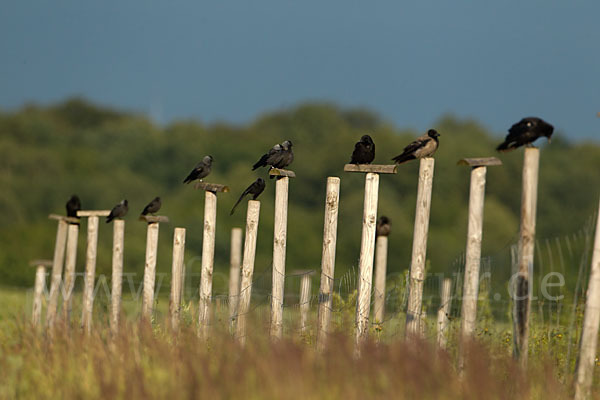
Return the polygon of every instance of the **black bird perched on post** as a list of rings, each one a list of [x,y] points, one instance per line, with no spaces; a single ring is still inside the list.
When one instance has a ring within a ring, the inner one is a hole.
[[[109,215],[106,219],[106,223],[110,223],[113,219],[118,218],[122,218],[127,214],[128,210],[128,200],[124,199],[112,209]]]
[[[502,143],[495,149],[500,152],[513,150],[523,145],[529,145],[540,137],[544,136],[548,138],[548,142],[550,142],[554,127],[540,118],[534,117],[527,117],[512,125],[503,143]]]
[[[213,160],[213,156],[207,155],[201,161],[196,164],[194,168],[184,180],[183,182],[184,184],[189,183],[197,179],[201,180],[210,174]]]
[[[390,234],[391,230],[391,221],[388,217],[384,216],[380,216],[377,222],[376,231],[376,237],[381,236],[387,236]]]
[[[151,202],[146,205],[141,214],[142,215],[144,216],[150,214],[154,214],[159,211],[162,205],[162,203],[160,197],[155,197]]]
[[[291,141],[287,140],[280,144],[277,144],[270,149],[268,153],[264,154],[253,166],[252,170],[269,165],[271,168],[284,169],[292,163],[294,159],[292,148],[293,145]]]
[[[360,140],[360,141],[355,144],[354,150],[352,154],[350,164],[370,164],[374,160],[375,154],[375,145],[372,139],[369,135],[363,135]]]
[[[404,148],[403,153],[391,159],[398,164],[401,164],[410,160],[423,158],[433,156],[439,145],[438,137],[441,135],[434,129],[429,129],[427,134],[421,136]]]
[[[256,200],[260,194],[264,191],[265,187],[265,182],[263,178],[259,178],[245,189],[231,210],[230,215],[233,215],[234,211],[238,205],[246,195],[252,195],[252,200]]]
[[[70,217],[78,218],[77,215],[77,211],[81,210],[81,202],[78,196],[76,195],[72,195],[66,204],[66,208],[67,216]]]

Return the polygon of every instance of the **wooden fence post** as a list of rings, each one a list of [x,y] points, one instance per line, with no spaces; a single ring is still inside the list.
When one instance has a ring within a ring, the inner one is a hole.
[[[123,261],[124,237],[125,221],[121,219],[115,219],[113,222],[113,242],[112,265],[112,276],[111,299],[110,322],[110,329],[112,334],[117,335],[119,328],[121,305],[122,291]]]
[[[284,295],[287,230],[288,200],[289,177],[295,177],[294,172],[285,170],[271,169],[270,176],[277,176],[275,202],[274,229],[273,260],[271,308],[271,314],[270,333],[271,339],[281,339],[283,334],[283,317]]]
[[[419,335],[420,320],[422,307],[423,284],[425,277],[425,267],[431,198],[435,162],[433,158],[421,158],[420,163],[416,210],[409,284],[409,292],[405,332],[407,337]]]
[[[67,231],[67,226],[68,224],[64,217],[62,217],[51,215],[49,218],[58,220],[58,224],[52,268],[51,277],[49,299],[47,307],[46,320],[47,327],[52,333],[56,317],[58,305],[58,299],[62,277],[62,272],[64,260]]]
[[[203,189],[205,193],[204,218],[201,277],[199,292],[199,297],[198,334],[204,340],[208,339],[211,320],[211,312],[212,288],[214,261],[214,257],[216,226],[217,200],[217,192],[229,192],[228,186],[200,182],[195,185],[195,189]]]
[[[69,223],[68,228],[66,250],[65,269],[63,289],[64,290],[62,316],[65,325],[69,326],[72,308],[72,295],[75,283],[75,277],[77,250],[79,226],[79,223]]]
[[[452,298],[451,297],[451,288],[452,280],[449,278],[445,278],[442,283],[441,294],[441,303],[438,309],[437,318],[437,342],[439,347],[445,349],[447,342],[447,329],[449,320],[449,316],[451,305]]]
[[[238,303],[238,307],[236,319],[236,337],[240,344],[244,346],[246,339],[246,324],[251,298],[252,284],[258,227],[260,211],[260,201],[250,200],[248,203],[245,234],[244,247],[244,251],[241,275],[240,298]]]
[[[52,260],[34,260],[30,262],[30,265],[36,267],[36,271],[34,289],[34,293],[32,315],[32,325],[37,328],[41,322],[42,300],[43,295],[46,284],[46,267],[52,266]]]
[[[240,270],[242,255],[242,228],[233,228],[231,232],[230,266],[229,283],[228,309],[230,324],[230,329],[232,333],[234,328],[235,314],[237,313],[240,291]]]
[[[529,322],[531,284],[532,278],[529,273],[533,271],[535,236],[537,195],[539,160],[539,149],[532,147],[527,147],[524,152],[523,181],[521,212],[521,223],[519,245],[519,267],[516,285],[516,297],[514,301],[513,333],[514,357],[520,360],[522,366],[526,366],[527,362]]]
[[[86,260],[83,295],[81,324],[86,334],[91,333],[93,310],[95,273],[97,254],[97,250],[99,219],[100,216],[109,216],[110,210],[94,211],[89,211],[78,211],[78,217],[87,217],[87,239]]]
[[[161,222],[168,223],[169,221],[168,217],[162,216],[140,216],[140,220],[147,222],[147,235],[145,263],[143,282],[142,313],[142,320],[149,322],[152,317],[154,301],[155,281],[156,272],[157,254],[159,231],[159,225]]]
[[[183,276],[182,275],[184,260],[185,240],[186,232],[185,228],[175,228],[174,232],[172,264],[172,275],[170,301],[169,307],[170,313],[171,328],[173,331],[177,331],[179,327],[181,304],[181,288],[183,283],[182,280]]]
[[[576,369],[575,384],[575,400],[581,400],[590,398],[590,394],[593,377],[597,346],[598,331],[600,322],[600,205],[599,207],[595,235],[594,248],[592,257],[591,270],[587,293],[582,332],[581,335],[580,346]]]
[[[471,339],[476,326],[477,306],[479,286],[479,275],[481,263],[481,251],[485,190],[487,166],[501,165],[501,161],[495,157],[485,158],[462,159],[458,161],[458,165],[466,165],[471,167],[470,188],[468,221],[467,240],[465,258],[465,266],[461,315],[461,323],[459,355],[459,368],[462,369],[465,356],[465,341]]]
[[[337,233],[337,228],[339,205],[340,177],[328,177],[327,181],[326,196],[322,257],[319,297],[318,300],[319,306],[318,310],[317,335],[317,351],[322,352],[325,347],[331,318],[332,298],[334,287],[334,279]]]
[[[377,236],[376,241],[375,266],[375,280],[374,303],[374,317],[375,323],[381,324],[384,320],[385,308],[385,293],[387,269],[388,238],[387,236]]]
[[[308,318],[308,314],[310,309],[311,287],[311,275],[315,272],[311,270],[309,271],[302,271],[301,274],[300,295],[299,297],[300,319],[300,334],[302,335],[306,334],[307,330]]]

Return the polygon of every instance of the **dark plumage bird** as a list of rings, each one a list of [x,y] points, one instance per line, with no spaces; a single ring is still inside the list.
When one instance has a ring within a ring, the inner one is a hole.
[[[203,158],[200,162],[196,164],[194,168],[184,180],[183,183],[186,184],[198,179],[201,180],[210,174],[213,160],[212,156],[208,155]]]
[[[162,205],[162,203],[160,197],[155,197],[151,202],[146,205],[141,214],[142,215],[154,214],[159,211]]]
[[[388,217],[384,216],[380,216],[377,222],[376,231],[376,236],[387,236],[390,234],[391,230],[391,221]]]
[[[547,136],[549,143],[554,130],[553,126],[541,119],[536,117],[527,117],[511,126],[504,142],[499,145],[496,149],[498,151],[508,151],[513,150],[523,145],[529,145],[541,136]]]
[[[438,137],[441,135],[434,129],[429,129],[428,133],[421,136],[404,148],[403,153],[391,159],[398,164],[400,164],[410,160],[423,158],[433,156],[439,145]]]
[[[264,191],[265,187],[265,182],[263,178],[259,178],[245,189],[231,210],[230,215],[233,215],[235,209],[242,200],[246,195],[252,195],[252,200],[256,200],[260,194]]]
[[[372,139],[369,135],[365,135],[361,137],[360,141],[355,144],[354,150],[352,154],[350,164],[370,164],[374,160],[375,154],[375,145]]]
[[[70,217],[78,218],[77,215],[77,211],[81,210],[81,202],[78,196],[76,195],[72,195],[66,204],[66,208],[67,216]]]
[[[292,148],[293,145],[291,141],[287,140],[280,144],[277,144],[270,149],[268,153],[264,154],[253,166],[252,170],[269,165],[273,168],[284,169],[292,163],[294,159]]]
[[[106,223],[110,223],[113,219],[118,218],[122,218],[127,214],[128,210],[128,200],[124,199],[112,209],[109,215],[106,219]]]

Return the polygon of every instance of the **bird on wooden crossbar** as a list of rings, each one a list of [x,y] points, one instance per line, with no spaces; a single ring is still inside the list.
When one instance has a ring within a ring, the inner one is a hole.
[[[496,149],[497,151],[504,152],[513,150],[523,145],[530,146],[537,139],[544,136],[548,138],[548,142],[550,142],[554,127],[540,118],[534,117],[527,117],[512,125],[503,143],[500,144]]]
[[[122,218],[127,214],[128,210],[128,200],[124,199],[112,209],[109,215],[106,219],[106,223],[110,223],[113,219],[118,218]]]
[[[160,197],[156,197],[147,205],[146,205],[141,214],[142,215],[144,216],[150,214],[154,214],[159,211],[162,205],[162,203]]]
[[[78,218],[77,215],[77,211],[81,210],[81,202],[78,196],[73,194],[66,204],[66,208],[67,216],[70,217]]]
[[[231,210],[230,215],[234,215],[233,214],[235,210],[238,205],[246,195],[252,195],[252,200],[256,200],[260,194],[264,191],[265,187],[265,182],[263,178],[259,178],[245,189]]]
[[[294,159],[292,148],[293,145],[291,141],[287,140],[282,143],[275,145],[254,164],[252,170],[255,170],[261,167],[268,166],[272,168],[283,169],[290,165]]]
[[[183,183],[186,184],[198,179],[201,180],[210,174],[213,160],[213,156],[207,155],[200,162],[196,164],[194,168],[188,175],[184,180]]]
[[[391,159],[398,164],[401,164],[410,160],[424,158],[432,156],[436,151],[439,145],[439,139],[440,134],[434,129],[429,129],[427,134],[421,136],[404,148],[403,153]]]
[[[375,145],[372,139],[369,135],[363,135],[360,140],[360,141],[355,144],[354,150],[352,154],[350,164],[370,164],[374,160],[375,156]]]

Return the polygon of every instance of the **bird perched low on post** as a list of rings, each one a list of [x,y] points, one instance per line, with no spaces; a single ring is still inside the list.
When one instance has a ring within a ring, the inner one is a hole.
[[[391,159],[398,164],[401,164],[410,160],[424,158],[432,156],[439,146],[439,139],[440,134],[434,129],[429,129],[427,133],[419,137],[404,148],[403,153]]]
[[[512,125],[503,143],[500,144],[496,149],[497,151],[504,152],[513,150],[523,145],[530,145],[537,139],[544,136],[548,138],[548,142],[550,142],[554,127],[540,118],[534,117],[527,117]]]
[[[260,194],[264,191],[265,187],[265,182],[263,178],[259,178],[245,189],[231,210],[230,215],[234,215],[233,214],[236,208],[242,200],[246,195],[252,195],[252,200],[256,200]]]
[[[66,204],[66,208],[67,216],[69,217],[78,218],[77,213],[77,211],[81,210],[81,202],[78,196],[76,195],[72,195]]]
[[[154,214],[159,211],[162,205],[162,203],[160,197],[155,197],[151,202],[146,205],[141,214],[142,215],[144,216],[150,214]]]
[[[263,167],[268,165],[272,168],[283,169],[290,165],[294,159],[292,148],[293,145],[291,141],[287,140],[282,143],[275,145],[254,164],[252,170],[256,170],[258,168]]]
[[[124,199],[112,209],[110,213],[107,217],[106,219],[106,223],[110,223],[113,219],[118,218],[122,218],[127,214],[128,210],[128,200]]]
[[[389,235],[391,231],[391,221],[388,217],[384,216],[380,216],[377,222],[376,231],[376,237],[383,236],[389,236]]]
[[[375,145],[372,139],[369,135],[363,135],[360,140],[356,144],[353,152],[351,158],[350,164],[370,164],[374,160],[375,156]]]
[[[184,180],[183,183],[186,184],[198,179],[198,180],[202,181],[202,179],[209,175],[212,167],[213,157],[207,154],[201,161],[197,163],[193,169]]]

